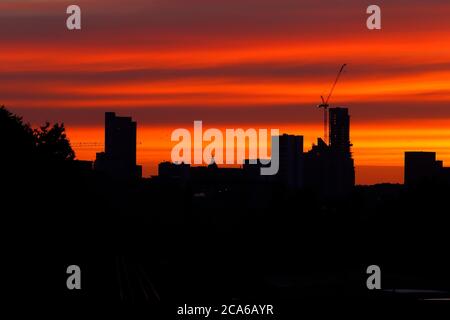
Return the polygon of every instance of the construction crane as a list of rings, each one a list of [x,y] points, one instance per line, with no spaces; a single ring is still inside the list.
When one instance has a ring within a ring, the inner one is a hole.
[[[325,100],[323,96],[321,96],[322,103],[318,105],[318,108],[323,108],[324,114],[324,119],[323,117],[324,125],[324,142],[327,143],[328,137],[328,131],[327,110],[329,106],[329,101],[333,93],[337,83],[343,71],[347,64],[343,64],[340,69],[335,80],[331,89],[326,99]]]

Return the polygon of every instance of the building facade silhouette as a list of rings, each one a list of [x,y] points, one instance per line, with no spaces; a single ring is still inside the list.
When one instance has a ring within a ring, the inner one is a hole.
[[[303,166],[303,159],[304,137],[299,135],[292,135],[285,134],[278,136],[279,142],[279,169],[276,180],[282,185],[288,189],[299,188],[303,187],[304,183],[303,174],[304,167]]]
[[[351,145],[350,138],[350,117],[347,108],[329,108],[329,127],[330,147],[337,152],[346,155],[350,155],[350,149]]]
[[[133,121],[131,117],[119,117],[113,112],[105,112],[105,151],[103,152],[97,153],[95,164],[95,170],[105,173],[113,177],[124,179],[138,178],[142,177],[142,167],[136,164],[137,123]]]
[[[406,185],[412,185],[427,181],[438,179],[444,171],[443,162],[436,160],[436,152],[409,151],[405,152],[404,161],[404,181]]]
[[[328,144],[319,138],[317,144],[313,145],[311,150],[304,154],[304,178],[306,187],[324,195],[337,195],[349,193],[353,188],[355,184],[355,175],[354,162],[351,151],[350,132],[350,116],[347,108],[330,108],[328,111],[330,128],[329,129],[330,143]]]

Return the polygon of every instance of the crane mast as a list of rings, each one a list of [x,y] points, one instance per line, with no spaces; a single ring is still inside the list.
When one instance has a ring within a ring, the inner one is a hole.
[[[323,96],[321,96],[322,103],[318,105],[318,108],[323,108],[323,115],[324,133],[323,138],[324,136],[324,142],[328,144],[328,123],[327,110],[329,106],[329,101],[332,95],[341,75],[343,71],[347,64],[343,64],[340,69],[335,80],[329,93],[326,99],[325,100]]]

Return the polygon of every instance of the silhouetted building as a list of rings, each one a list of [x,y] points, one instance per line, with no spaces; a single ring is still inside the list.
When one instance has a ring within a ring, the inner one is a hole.
[[[347,108],[329,108],[330,138],[330,144],[328,145],[319,137],[317,145],[313,145],[312,149],[304,154],[304,183],[305,187],[315,190],[321,194],[326,195],[334,195],[345,194],[351,191],[355,184],[355,177],[354,162],[350,149],[352,145],[350,141],[350,118]]]
[[[314,190],[322,194],[330,194],[331,184],[330,186],[331,164],[332,162],[330,149],[328,145],[319,137],[318,139],[317,145],[313,145],[311,150],[304,154],[304,165],[305,169],[304,174],[305,184],[306,188]]]
[[[450,185],[450,168],[448,167],[444,167],[441,169],[441,173],[440,176],[441,176],[443,181],[448,185]]]
[[[279,170],[277,174],[277,181],[287,188],[301,188],[303,184],[303,136],[302,136],[284,134],[279,137]]]
[[[406,185],[410,185],[415,184],[429,180],[437,179],[444,171],[443,165],[443,161],[437,161],[435,152],[416,152],[405,152],[404,163],[404,181]]]
[[[187,183],[194,185],[200,184],[205,185],[216,185],[218,186],[226,184],[242,182],[244,174],[242,168],[219,168],[213,160],[208,166],[192,166],[189,164],[165,162],[160,163],[158,167],[158,177],[166,182],[179,183],[183,185]]]
[[[330,147],[334,150],[340,152],[341,154],[348,155],[350,154],[350,149],[351,145],[350,138],[350,117],[347,108],[329,108],[329,127]]]
[[[158,165],[158,177],[165,179],[182,182],[184,183],[188,181],[190,177],[190,172],[191,166],[188,164],[180,163],[182,164],[177,164],[170,162],[163,162]]]
[[[270,175],[262,175],[261,172],[262,168],[268,168],[271,166],[270,161],[265,160],[263,164],[260,159],[245,159],[242,168],[245,181],[252,183],[265,183],[274,182],[275,180],[274,176]]]
[[[142,167],[136,165],[136,146],[137,126],[136,122],[132,121],[131,117],[117,117],[114,112],[105,112],[105,151],[97,154],[95,165],[95,169],[98,171],[104,172],[113,177],[126,179],[135,178],[141,178],[142,174]]]

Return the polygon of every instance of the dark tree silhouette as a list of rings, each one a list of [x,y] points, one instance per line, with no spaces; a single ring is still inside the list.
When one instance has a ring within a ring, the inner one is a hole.
[[[29,124],[23,122],[22,118],[10,112],[4,106],[0,106],[0,147],[3,155],[0,161],[9,164],[5,168],[22,165],[24,163],[66,161],[74,160],[75,154],[66,135],[64,124],[55,123],[52,127],[48,121],[45,125],[33,130]]]
[[[39,158],[47,160],[59,161],[74,160],[75,154],[65,133],[65,128],[63,123],[61,124],[55,123],[50,129],[50,123],[47,122],[44,126],[34,130],[34,134],[36,145],[36,151]]]
[[[33,135],[33,131],[28,124],[23,123],[22,118],[9,112],[4,106],[0,106],[0,148],[2,151],[2,157],[0,157],[0,162],[7,163],[16,163],[17,161],[22,162],[26,159],[30,159],[33,154],[35,143],[35,139]]]

